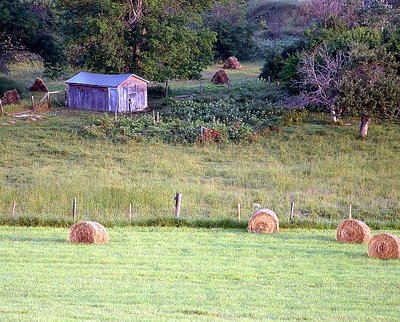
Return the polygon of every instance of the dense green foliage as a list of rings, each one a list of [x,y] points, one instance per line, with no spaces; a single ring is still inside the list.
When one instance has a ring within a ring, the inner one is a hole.
[[[54,2],[38,1],[5,0],[0,2],[0,30],[5,36],[9,38],[14,47],[12,51],[11,57],[7,57],[9,61],[17,53],[26,50],[40,55],[44,60],[46,67],[54,68],[65,64],[65,56],[62,41],[62,37],[59,32],[59,26],[58,13],[55,8]],[[15,43],[23,47],[15,47]]]
[[[122,117],[116,122],[106,114],[102,118],[96,119],[92,125],[83,127],[83,132],[87,135],[95,135],[104,134],[112,138],[123,140],[131,139],[142,140],[160,140],[169,143],[192,143],[201,141],[201,126],[215,130],[217,134],[214,140],[220,142],[232,141],[236,142],[252,140],[256,132],[277,122],[277,117],[282,115],[283,110],[277,106],[260,101],[242,103],[232,100],[223,100],[211,102],[179,101],[171,99],[167,102],[165,107],[161,109],[162,121],[154,124],[152,117]]]
[[[4,77],[0,77],[0,99],[4,94],[5,92],[9,90],[16,89],[19,93],[19,94],[23,93],[25,89],[24,89],[22,85],[15,81],[11,79]]]
[[[319,320],[323,317],[328,320],[367,320],[393,321],[398,318],[400,305],[398,296],[399,275],[394,273],[399,270],[399,261],[381,261],[366,257],[366,245],[339,244],[335,242],[335,231],[298,230],[284,231],[274,235],[259,235],[249,234],[244,230],[213,230],[178,228],[117,228],[109,229],[111,240],[108,245],[71,245],[66,242],[68,229],[41,228],[0,227],[1,254],[0,278],[3,282],[0,292],[2,318],[6,320],[57,320],[61,317],[69,321],[90,319],[126,321],[131,320],[236,320],[294,320]]]
[[[205,22],[208,27],[217,34],[217,39],[214,45],[216,59],[226,59],[231,56],[234,56],[240,60],[247,60],[254,57],[257,51],[253,38],[254,34],[254,27],[247,18],[247,7],[248,5],[246,1],[236,1],[234,5],[229,1],[222,3],[216,3],[210,11],[205,14]]]
[[[127,1],[109,0],[92,0],[84,2],[75,0],[60,0],[65,24],[64,30],[67,36],[68,50],[70,61],[74,66],[83,67],[95,71],[111,73],[120,73],[132,70],[153,81],[165,81],[171,79],[181,78],[185,79],[198,77],[200,73],[211,61],[213,56],[212,47],[215,40],[215,35],[202,25],[200,13],[211,5],[209,1],[186,1],[178,3],[166,0],[161,2],[148,0],[143,2],[143,7],[140,12],[140,17],[133,23],[129,22],[130,9]]]
[[[311,12],[317,22],[303,33],[304,41],[299,43],[295,53],[293,47],[286,49],[281,53],[277,52],[267,55],[265,64],[260,77],[278,79],[284,82],[293,94],[301,94],[311,106],[327,109],[335,119],[345,113],[362,116],[373,116],[383,119],[391,119],[399,116],[399,92],[400,76],[399,72],[398,19],[400,10],[397,4],[388,5],[384,3],[376,3],[372,5],[359,1],[343,0],[338,2],[338,7],[329,6],[328,3],[315,1],[311,3]]]

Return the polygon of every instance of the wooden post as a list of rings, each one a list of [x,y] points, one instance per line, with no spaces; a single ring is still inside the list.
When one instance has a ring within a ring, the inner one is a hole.
[[[35,108],[35,99],[33,95],[31,97],[31,103],[32,109],[34,112]]]
[[[182,196],[183,194],[181,193],[176,193],[175,200],[175,215],[176,219],[178,219],[179,221],[181,208]]]
[[[153,117],[153,124],[157,123],[156,122],[156,114],[155,110],[152,111]]]
[[[237,205],[237,220],[240,221],[241,219],[241,205],[239,202]]]
[[[132,203],[129,203],[128,214],[128,218],[130,222],[132,219]]]
[[[160,112],[157,111],[157,117],[156,118],[158,124],[160,121]]]
[[[292,200],[290,208],[290,212],[289,221],[292,222],[294,217],[294,212],[295,202],[293,201]]]
[[[165,89],[164,94],[165,98],[168,98],[169,94],[169,83],[168,79],[165,83]]]
[[[12,216],[15,217],[16,211],[16,201],[13,201],[12,208]]]
[[[72,216],[74,221],[75,221],[77,212],[77,198],[75,198],[73,199],[72,208]]]
[[[1,98],[0,101],[0,112],[2,116],[4,114],[4,110]]]
[[[118,119],[118,108],[116,105],[115,110],[115,112],[114,119],[116,123]]]
[[[349,213],[348,218],[351,219],[352,219],[352,206],[350,203],[349,208]]]
[[[47,96],[48,108],[51,109],[51,97],[49,92]]]
[[[271,76],[268,76],[268,83],[271,83]]]

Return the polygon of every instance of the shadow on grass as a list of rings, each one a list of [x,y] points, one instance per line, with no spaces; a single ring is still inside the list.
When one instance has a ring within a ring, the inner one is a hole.
[[[57,238],[49,238],[35,237],[13,236],[5,235],[7,236],[1,235],[0,236],[0,240],[5,240],[17,242],[23,242],[42,243],[67,243],[67,239]]]

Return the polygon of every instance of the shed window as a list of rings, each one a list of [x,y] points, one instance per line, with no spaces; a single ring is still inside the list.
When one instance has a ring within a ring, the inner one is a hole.
[[[135,84],[136,85],[129,86],[127,90],[128,92],[128,94],[132,94],[137,93],[137,85]]]

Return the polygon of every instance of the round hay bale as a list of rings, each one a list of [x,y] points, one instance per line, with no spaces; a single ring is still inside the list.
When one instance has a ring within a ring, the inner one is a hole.
[[[378,234],[372,237],[368,244],[368,256],[371,257],[381,259],[396,259],[400,258],[400,238],[393,234],[387,233],[381,233],[383,234]]]
[[[88,243],[103,244],[107,243],[109,239],[108,234],[104,226],[96,222],[92,221],[80,221],[71,226],[69,233],[68,241],[71,243]]]
[[[358,220],[350,219],[346,219],[338,226],[336,234],[336,238],[337,242],[344,243],[360,243],[369,242],[372,236],[370,229],[364,222]]]
[[[248,226],[248,232],[253,233],[274,233],[279,231],[279,220],[276,214],[272,210],[268,209],[262,209],[255,211],[249,221]]]

